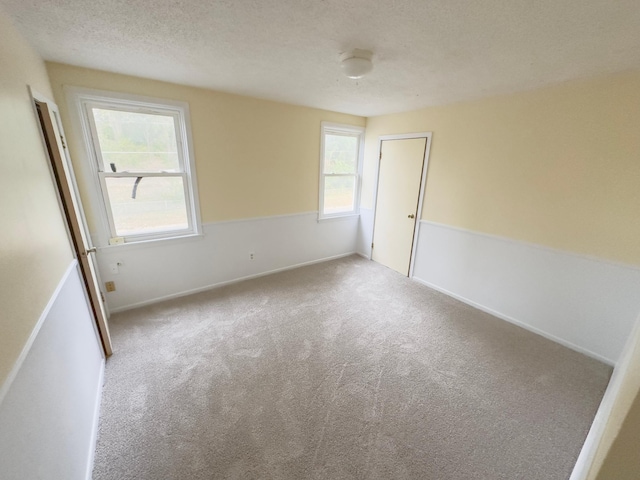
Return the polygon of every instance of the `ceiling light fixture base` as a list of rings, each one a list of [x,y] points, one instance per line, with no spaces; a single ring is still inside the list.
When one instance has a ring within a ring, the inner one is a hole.
[[[372,71],[373,67],[372,59],[373,53],[368,50],[355,49],[349,52],[342,53],[340,57],[342,70],[347,77],[353,79],[359,79],[368,73]]]

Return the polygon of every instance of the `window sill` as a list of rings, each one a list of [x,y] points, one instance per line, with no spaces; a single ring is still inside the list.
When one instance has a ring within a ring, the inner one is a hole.
[[[318,222],[330,221],[333,220],[348,219],[361,216],[360,215],[360,213],[349,213],[345,214],[333,215],[330,216],[318,217]]]
[[[141,248],[159,247],[188,242],[200,240],[204,238],[204,233],[196,233],[179,236],[163,238],[135,241],[117,245],[109,245],[97,247],[97,250],[104,253]]]

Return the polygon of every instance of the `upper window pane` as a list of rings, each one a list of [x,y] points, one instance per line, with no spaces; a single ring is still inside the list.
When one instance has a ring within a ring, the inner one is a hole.
[[[162,171],[175,172],[180,171],[180,165],[177,146],[175,121],[174,116],[132,112],[127,111],[93,108],[92,110],[103,163],[102,167],[104,172],[158,172]]]
[[[358,137],[344,135],[326,134],[324,140],[324,174],[356,173],[358,156]]]

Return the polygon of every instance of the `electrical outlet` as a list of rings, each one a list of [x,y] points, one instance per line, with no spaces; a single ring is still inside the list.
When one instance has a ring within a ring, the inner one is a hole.
[[[115,281],[108,281],[106,282],[105,283],[105,287],[107,292],[112,292],[116,291]]]
[[[249,254],[249,258],[250,260],[254,260],[255,256],[254,252],[250,252]]]

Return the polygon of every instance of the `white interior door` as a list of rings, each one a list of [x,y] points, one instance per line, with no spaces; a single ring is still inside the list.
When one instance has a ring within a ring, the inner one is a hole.
[[[417,219],[419,198],[421,186],[424,159],[427,138],[408,138],[404,139],[385,140],[381,141],[381,154],[378,177],[378,185],[373,240],[372,259],[405,275],[409,274],[414,235]]]
[[[53,103],[34,98],[35,104],[47,150],[55,177],[56,184],[64,210],[70,235],[81,270],[90,304],[93,311],[105,354],[108,356],[112,354],[112,347],[107,320],[108,316],[101,291],[98,271],[94,260],[95,250],[92,246],[81,204],[76,191],[74,174],[67,151],[57,108]]]

